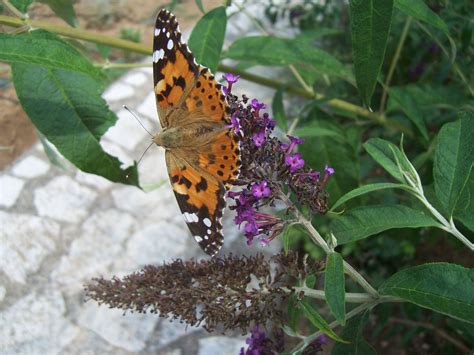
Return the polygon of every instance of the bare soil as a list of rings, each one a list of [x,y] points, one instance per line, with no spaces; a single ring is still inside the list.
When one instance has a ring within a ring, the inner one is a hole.
[[[154,19],[157,12],[163,7],[170,4],[170,1],[143,0],[111,0],[107,1],[85,0],[77,0],[74,4],[75,11],[81,28],[107,35],[119,37],[123,29],[131,29],[140,32],[142,42],[151,46]],[[0,170],[8,165],[35,143],[38,139],[35,128],[21,107],[11,82],[9,66],[0,62]],[[182,30],[190,28],[202,15],[196,5],[194,0],[184,0],[179,2],[173,11],[177,16]],[[29,7],[28,12],[31,19],[45,21],[60,25],[68,26],[63,20],[59,18],[44,4],[35,3]],[[221,4],[221,1],[210,0],[202,2],[206,11]],[[0,32],[10,32],[16,30],[5,26],[0,26]]]

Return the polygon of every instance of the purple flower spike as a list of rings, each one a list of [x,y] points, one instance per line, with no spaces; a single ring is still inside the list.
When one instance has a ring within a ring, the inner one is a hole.
[[[289,156],[285,156],[285,164],[290,167],[290,172],[293,173],[298,170],[302,168],[304,165],[304,161],[302,158],[300,153],[296,153],[294,154]]]
[[[265,140],[265,133],[266,132],[262,131],[261,132],[254,134],[252,138],[253,142],[254,142],[255,146],[260,147],[264,144]]]
[[[240,75],[236,75],[232,73],[227,73],[223,76],[227,83],[231,85],[235,83],[240,79]]]
[[[252,193],[255,198],[259,199],[263,197],[267,197],[269,196],[271,191],[269,187],[266,185],[268,185],[266,181],[261,181],[260,183],[256,183],[252,185]]]

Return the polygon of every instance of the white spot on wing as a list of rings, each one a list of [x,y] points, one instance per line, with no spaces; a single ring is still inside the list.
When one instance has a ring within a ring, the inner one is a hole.
[[[153,52],[153,62],[157,63],[160,60],[164,57],[164,50],[162,49],[158,50],[157,50]]]
[[[159,36],[160,32],[161,32],[161,28],[155,28],[154,35],[155,37]]]
[[[173,48],[173,40],[171,39],[169,39],[167,45],[167,49],[170,50]]]
[[[212,232],[211,229],[207,229],[207,233],[209,236]]]
[[[166,35],[167,38],[170,38],[170,32],[167,32]]]
[[[205,218],[204,217],[203,222],[207,227],[210,227],[212,224],[211,220],[209,218]]]
[[[198,236],[194,236],[194,239],[199,243],[203,240],[202,237]]]
[[[197,217],[196,213],[192,213],[184,212],[183,215],[185,220],[189,223],[198,222],[198,215]]]

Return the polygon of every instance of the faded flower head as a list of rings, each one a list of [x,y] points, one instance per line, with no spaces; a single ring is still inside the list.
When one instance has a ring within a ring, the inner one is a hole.
[[[304,143],[304,139],[288,135],[288,141],[283,142],[271,135],[277,123],[265,111],[266,105],[256,99],[249,100],[245,95],[240,99],[229,91],[226,93],[231,113],[231,126],[240,139],[240,147],[242,164],[239,178],[234,184],[243,187],[240,192],[229,192],[227,196],[234,200],[234,205],[229,207],[237,212],[235,223],[244,230],[249,246],[256,237],[263,244],[268,243],[282,232],[287,224],[292,221],[263,212],[262,208],[267,205],[274,206],[277,201],[284,201],[289,209],[293,207],[288,204],[289,196],[294,196],[297,203],[308,207],[312,213],[325,213],[327,209],[327,194],[323,188],[330,175],[334,174],[334,169],[326,165],[322,179],[320,180],[322,174],[307,167],[302,155],[297,150],[298,146]]]
[[[297,279],[303,279],[306,274],[305,266],[300,264],[295,254],[289,253],[288,255],[278,254],[268,261],[260,254],[250,257],[229,255],[222,258],[213,258],[209,260],[194,260],[184,261],[179,259],[159,266],[147,266],[142,270],[121,279],[115,277],[110,280],[102,278],[95,279],[85,288],[87,297],[116,308],[144,313],[148,312],[157,313],[161,317],[170,317],[184,322],[192,326],[202,325],[208,331],[215,330],[218,325],[223,326],[225,330],[240,329],[245,334],[252,324],[264,324],[268,321],[279,322],[284,318],[281,307],[292,293],[289,289],[294,285]],[[249,284],[253,279],[257,279],[259,285]]]

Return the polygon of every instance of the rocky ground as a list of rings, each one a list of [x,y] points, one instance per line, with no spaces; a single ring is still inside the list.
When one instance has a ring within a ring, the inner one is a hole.
[[[93,277],[123,275],[135,271],[148,264],[158,264],[176,258],[206,257],[188,232],[169,184],[164,161],[164,151],[157,147],[152,147],[139,166],[141,184],[162,184],[148,193],[136,188],[112,183],[98,176],[82,173],[63,160],[64,169],[49,162],[42,144],[38,143],[0,173],[0,354],[127,354],[138,353],[171,354],[237,354],[246,341],[238,334],[209,334],[201,328],[192,328],[151,315],[123,313],[92,302],[84,302],[83,285]],[[150,137],[121,106],[125,104],[136,110],[150,131],[155,132],[159,127],[152,90],[151,67],[131,71],[108,88],[102,95],[119,117],[117,124],[106,133],[101,141],[103,148],[126,164],[138,159],[150,141]],[[274,243],[271,247],[254,246],[250,251],[232,221],[232,215],[227,211],[224,221],[225,244],[222,252],[247,253],[261,250],[270,253],[279,247]],[[242,81],[236,90],[268,103],[271,103],[272,92]],[[228,40],[242,34],[243,20],[234,17],[228,28]]]

